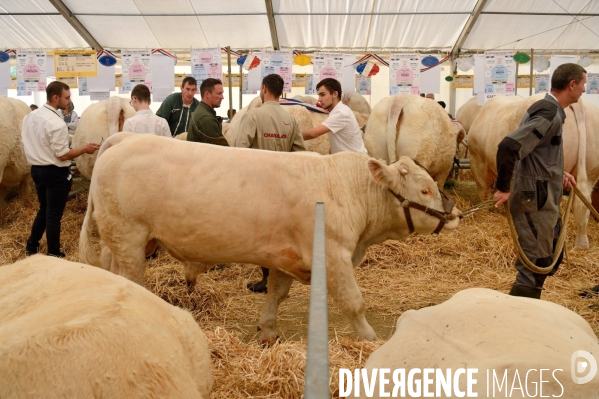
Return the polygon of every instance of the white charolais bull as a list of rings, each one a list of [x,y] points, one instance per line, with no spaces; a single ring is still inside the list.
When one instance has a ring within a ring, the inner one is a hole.
[[[499,142],[518,127],[522,118],[526,111],[535,101],[544,98],[544,93],[523,99],[513,97],[499,96],[488,101],[481,109],[470,130],[468,139],[472,173],[477,185],[481,200],[488,200],[497,175],[496,158]],[[573,104],[565,109],[566,117],[563,128],[564,170],[574,175],[577,181],[577,186],[584,195],[589,199],[594,183],[599,177],[599,109],[594,105],[581,99],[577,103]],[[587,227],[589,211],[580,200],[574,200],[573,211],[577,227],[575,246],[579,248],[588,248]]]
[[[281,106],[294,117],[298,123],[301,131],[321,125],[327,118],[328,114],[313,112],[300,105],[285,105]],[[234,145],[236,135],[243,117],[250,109],[260,107],[262,104],[260,97],[256,97],[248,106],[239,111],[226,130],[223,127],[223,134],[227,140],[230,146]],[[330,143],[327,135],[322,135],[314,139],[305,141],[306,149],[309,151],[318,153],[322,155],[328,155],[330,152]],[[354,115],[359,126],[362,127],[368,122],[369,114],[362,114],[354,111]]]
[[[143,288],[123,278],[94,267],[42,255],[36,255],[10,265],[0,267],[0,398],[186,398],[209,399],[211,389],[211,357],[206,338],[190,313],[169,304]]]
[[[109,136],[122,131],[125,120],[135,115],[135,111],[129,103],[129,99],[115,96],[91,105],[82,113],[79,124],[74,135],[72,145],[74,149],[88,143],[100,143],[106,140]],[[77,167],[83,176],[90,180],[97,153],[92,154],[83,154],[75,159]]]
[[[415,159],[427,169],[438,184],[442,188],[447,177],[451,171],[458,141],[464,138],[457,136],[455,127],[445,111],[434,101],[415,95],[404,95],[400,94],[381,100],[373,109],[367,124],[364,139],[365,146],[370,156],[390,162],[394,162],[402,156],[407,156]]]
[[[342,103],[346,105],[353,111],[358,113],[367,115],[371,113],[371,109],[370,105],[362,95],[356,92],[343,92],[341,99]]]
[[[456,120],[460,122],[463,126],[467,135],[471,127],[482,106],[478,104],[478,99],[476,96],[471,98],[464,104],[460,107],[456,113]]]
[[[19,191],[22,198],[30,193],[32,185],[30,174],[31,167],[28,163],[25,154],[21,138],[22,122],[23,118],[30,112],[30,109],[23,101],[15,99],[0,97],[0,208],[6,204],[5,199],[7,191],[10,187],[19,185]]]
[[[79,255],[82,262],[103,267],[142,285],[145,267],[145,255],[157,242],[173,256],[185,264],[187,284],[195,284],[197,274],[215,263],[250,263],[262,265],[270,269],[267,301],[260,319],[261,341],[274,343],[277,311],[280,302],[286,298],[293,279],[310,284],[315,204],[319,200],[325,204],[328,289],[342,311],[348,316],[357,335],[370,340],[376,339],[376,334],[365,318],[365,306],[352,270],[363,262],[369,246],[390,239],[402,239],[410,233],[404,210],[399,195],[432,209],[449,211],[441,231],[450,232],[458,226],[457,209],[444,201],[437,187],[425,170],[406,157],[389,166],[365,155],[346,152],[324,157],[309,152],[287,153],[187,143],[156,136],[121,133],[110,138],[101,149],[91,183],[88,206],[79,241]],[[416,233],[429,234],[440,229],[440,219],[412,208],[409,212]],[[90,240],[92,215],[96,222],[100,236],[101,256],[100,261]],[[187,173],[172,173],[183,170]]]
[[[388,384],[381,389],[379,374],[369,386],[373,393],[368,396],[360,379],[360,398],[382,398],[394,390],[393,372],[404,370],[403,376],[395,375],[398,381],[403,380],[403,386],[398,386],[397,397],[413,397],[408,390],[419,391],[418,397],[508,397],[512,398],[553,397],[587,399],[599,397],[599,372],[590,381],[579,385],[573,382],[572,375],[583,377],[594,367],[589,358],[585,372],[571,369],[584,358],[571,359],[577,351],[585,351],[599,361],[599,345],[591,326],[579,315],[564,307],[548,301],[512,296],[488,289],[475,288],[462,291],[440,305],[404,312],[397,321],[394,336],[370,356],[365,365],[369,378],[375,368],[379,373],[384,369],[389,369],[387,376]],[[470,378],[472,395],[466,395],[469,369],[473,371]],[[342,392],[347,391],[346,376]],[[414,372],[413,379],[407,379],[410,372]]]

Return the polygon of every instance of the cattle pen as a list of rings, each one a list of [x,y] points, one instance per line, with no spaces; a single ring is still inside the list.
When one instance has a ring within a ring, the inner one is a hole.
[[[364,263],[354,271],[367,306],[367,318],[379,336],[380,341],[368,342],[357,341],[347,322],[333,302],[329,301],[329,354],[332,397],[338,397],[338,368],[361,368],[371,353],[382,345],[393,333],[396,320],[405,311],[440,304],[459,291],[473,287],[483,287],[505,292],[509,291],[515,275],[513,264],[515,256],[504,213],[497,211],[483,211],[465,219],[454,233],[437,237],[414,236],[401,241],[389,241],[371,248]],[[161,249],[156,259],[148,262],[144,284],[146,288],[168,302],[189,311],[207,336],[212,354],[214,387],[212,398],[243,398],[250,397],[273,398],[299,398],[303,396],[309,299],[310,287],[294,282],[287,300],[281,305],[277,329],[281,339],[273,348],[264,348],[258,343],[256,328],[265,297],[248,291],[245,284],[258,278],[259,267],[239,264],[221,265],[199,277],[194,291],[187,292],[182,265]],[[572,250],[575,228],[572,218],[568,226],[569,264],[562,264],[558,273],[547,281],[543,298],[561,305],[581,315],[591,326],[595,334],[599,334],[599,298],[583,299],[578,296],[578,290],[599,283],[599,229],[595,220],[589,222],[590,250]],[[25,256],[23,250],[36,209],[36,199],[33,195],[24,199],[14,198],[0,212],[0,265],[10,264]],[[63,221],[63,245],[68,260],[76,261],[80,228],[87,206],[87,193],[81,193],[68,202]],[[455,199],[458,208],[465,209],[479,203],[474,184],[466,180],[456,182],[454,189],[445,191]],[[84,188],[86,181],[79,181],[74,188]]]

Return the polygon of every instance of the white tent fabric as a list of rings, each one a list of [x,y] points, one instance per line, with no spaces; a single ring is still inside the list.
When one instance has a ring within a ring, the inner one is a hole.
[[[100,45],[106,48],[162,48],[175,50],[196,47],[230,46],[234,49],[263,49],[273,47],[273,38],[278,39],[279,47],[300,50],[326,50],[364,52],[385,51],[451,51],[480,3],[484,5],[463,45],[463,50],[478,51],[491,49],[522,50],[533,48],[545,51],[574,50],[596,50],[599,37],[599,2],[594,0],[424,0],[413,2],[389,0],[173,0],[165,1],[139,0],[0,0],[1,48],[78,48],[91,47],[87,42],[53,4],[63,4]],[[269,25],[270,4],[272,4],[273,30]]]

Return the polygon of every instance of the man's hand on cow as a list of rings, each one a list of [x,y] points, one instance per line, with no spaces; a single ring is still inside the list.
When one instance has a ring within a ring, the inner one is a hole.
[[[576,186],[576,180],[574,176],[566,172],[564,172],[563,181],[563,188],[567,190],[571,189],[574,186]]]
[[[100,147],[98,144],[94,143],[87,143],[84,147],[84,153],[91,154],[95,153]]]
[[[508,192],[496,191],[493,196],[493,199],[498,202],[496,202],[495,207],[498,208],[509,199],[510,195],[510,192]]]

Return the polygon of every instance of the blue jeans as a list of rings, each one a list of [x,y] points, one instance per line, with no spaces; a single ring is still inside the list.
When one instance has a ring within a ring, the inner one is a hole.
[[[39,242],[45,230],[48,249],[48,254],[55,255],[60,255],[60,236],[61,228],[60,223],[72,184],[72,178],[68,167],[60,167],[52,165],[44,166],[37,166],[33,165],[31,169],[31,175],[35,185],[40,206],[39,210],[33,223],[31,234],[27,242],[26,250],[31,253],[37,253],[39,246]]]

